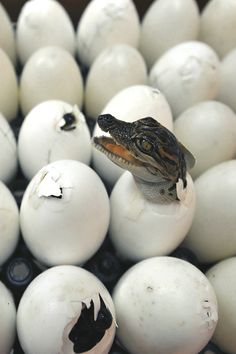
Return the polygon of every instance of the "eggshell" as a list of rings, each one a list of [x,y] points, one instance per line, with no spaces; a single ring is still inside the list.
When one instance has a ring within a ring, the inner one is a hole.
[[[18,85],[15,70],[11,61],[6,53],[0,48],[0,65],[1,79],[0,102],[0,111],[6,118],[9,121],[13,120],[16,117],[18,109]]]
[[[24,115],[28,114],[31,109],[41,102],[52,99],[63,100],[71,104],[76,104],[81,108],[83,97],[83,82],[79,66],[69,52],[61,48],[51,46],[53,47],[45,47],[38,50],[31,56],[25,65],[20,80],[20,101],[21,109]]]
[[[0,112],[0,148],[1,146],[0,153],[0,180],[4,182],[4,183],[8,183],[15,175],[17,170],[17,151],[16,140],[14,136],[13,132],[9,124],[3,115]]]
[[[216,101],[206,101],[197,104],[183,112],[174,122],[174,131],[179,141],[181,141],[196,158],[196,164],[190,172],[191,176],[195,178],[211,167],[224,161],[232,159],[236,154],[236,115],[228,106]]]
[[[152,87],[145,85],[136,85],[126,88],[119,92],[111,99],[101,113],[110,113],[118,119],[130,122],[150,116],[158,121],[170,130],[173,131],[173,123],[172,114],[168,102],[162,93],[158,90]],[[93,147],[92,156],[93,167],[108,185],[113,186],[124,171],[124,170],[112,162],[101,152],[94,148]],[[107,135],[96,124],[93,135],[96,136]]]
[[[11,256],[14,251],[18,241],[19,233],[19,213],[17,205],[9,189],[5,185],[4,183],[0,181],[0,236],[1,234],[0,243],[0,266]],[[1,337],[1,330],[0,332],[0,339]],[[0,342],[0,349],[1,347],[1,340]]]
[[[218,100],[226,104],[230,107],[236,112],[235,92],[236,90],[236,70],[235,66],[236,56],[236,48],[229,53],[229,54],[225,56],[221,62],[220,69],[220,86],[219,91]]]
[[[13,346],[15,338],[15,334],[16,330],[15,331],[16,321],[16,310],[13,298],[10,292],[2,282],[0,280],[0,310],[1,314],[0,319],[0,350],[1,354],[9,354]]]
[[[117,332],[118,339],[126,347],[130,354],[144,354],[148,353],[157,354],[196,354],[205,346],[213,334],[217,321],[217,303],[214,291],[210,283],[205,276],[194,266],[187,262],[176,258],[168,257],[155,257],[143,261],[135,265],[126,272],[117,283],[113,295],[113,300],[115,305],[118,325]]]
[[[223,57],[236,46],[236,4],[234,0],[209,0],[206,5],[202,12],[200,19],[200,31],[199,38],[204,42],[210,45],[216,52],[221,59]]]
[[[139,46],[138,45],[140,33],[140,26],[139,17],[135,6],[132,0],[121,0],[117,1],[113,0],[93,0],[88,3],[80,19],[77,30],[77,52],[80,60],[85,66],[90,66],[98,54],[105,48],[116,43],[125,43],[135,47]]]
[[[78,160],[84,163],[89,164],[91,156],[91,141],[89,130],[83,114],[79,111],[77,107],[62,101],[45,101],[32,109],[25,119],[21,127],[18,142],[18,150],[20,166],[25,176],[30,179],[45,165],[57,160],[66,159]],[[71,130],[64,130],[65,120],[63,117],[71,112],[75,119]]]
[[[32,281],[26,290],[20,302],[17,314],[17,329],[20,342],[25,353],[30,354],[53,353],[67,354],[80,353],[75,349],[73,341],[68,337],[71,331],[80,317],[82,311],[85,307],[89,308],[92,300],[94,305],[94,320],[97,319],[97,314],[101,307],[101,303],[98,296],[100,295],[112,316],[112,322],[110,327],[105,331],[104,335],[98,343],[90,350],[82,353],[91,354],[108,354],[110,348],[114,337],[116,325],[115,322],[115,312],[113,302],[109,293],[102,283],[92,274],[84,269],[77,267],[68,265],[55,267],[45,271]],[[84,342],[84,337],[95,330],[88,325],[91,324],[82,322],[77,334]]]
[[[43,47],[50,46],[50,45],[62,47],[73,55],[75,52],[75,33],[72,22],[63,6],[59,2],[52,0],[29,0],[22,7],[19,16],[17,20],[16,35],[17,50],[21,63],[25,64],[28,59],[34,52]]]
[[[225,260],[218,263],[214,266],[210,268],[206,274],[207,277],[213,287],[217,297],[218,304],[219,318],[218,322],[213,338],[213,342],[217,344],[221,349],[223,351],[232,354],[236,354],[236,340],[235,336],[236,328],[236,310],[235,303],[236,283],[235,279],[236,265],[236,256]]]
[[[217,96],[219,87],[219,59],[213,49],[207,45],[203,43],[195,41],[190,41],[179,44],[170,49],[160,57],[153,66],[150,72],[149,79],[151,85],[158,88],[166,97],[172,109],[174,117],[176,117],[186,109],[199,102],[213,99]]]
[[[146,65],[143,58],[139,52],[134,48],[125,44],[117,44],[105,49],[100,53],[93,63],[90,69],[86,80],[85,93],[85,109],[88,116],[95,118],[100,114],[105,106],[113,96],[121,90],[132,85],[145,84],[147,83],[147,72]]]
[[[115,185],[110,196],[111,214],[111,218],[109,230],[109,234],[113,244],[120,256],[134,261],[138,261],[149,257],[166,255],[170,253],[182,242],[188,231],[191,225],[194,214],[195,206],[195,195],[193,187],[193,183],[189,175],[187,181],[188,185],[185,197],[182,202],[162,203],[154,203],[145,199],[138,188],[131,174],[127,170],[120,178]]]
[[[140,45],[139,44],[140,50],[144,57],[149,68],[153,65],[158,58],[168,49],[182,42],[193,40],[197,38],[199,30],[199,11],[195,0],[156,0],[151,3],[145,14],[141,24]]]
[[[197,256],[202,263],[208,263],[222,260],[223,259],[235,255],[236,251],[236,240],[235,236],[236,220],[235,216],[236,202],[235,200],[236,186],[235,182],[236,178],[236,160],[230,160],[217,165],[211,168],[198,177],[195,182],[196,198],[197,199],[195,216],[192,225],[188,234],[184,241],[184,245],[192,250]]]
[[[15,40],[15,36],[13,28],[10,17],[9,16],[2,4],[0,2],[0,48],[2,48],[9,57],[11,60],[13,65],[17,64],[16,63],[16,51]]]
[[[97,174],[89,167],[81,162],[73,160],[61,160],[52,163],[42,168],[33,178],[27,188],[22,201],[20,212],[20,220],[22,235],[28,247],[35,257],[44,264],[49,265],[72,264],[81,264],[90,258],[98,249],[101,245],[104,239],[108,228],[110,211],[109,206],[109,200],[104,186]]]

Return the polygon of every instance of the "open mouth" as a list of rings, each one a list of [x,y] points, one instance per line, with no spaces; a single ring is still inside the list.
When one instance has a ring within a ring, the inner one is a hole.
[[[102,136],[100,137],[95,137],[93,138],[93,142],[95,146],[98,150],[102,152],[113,161],[116,162],[120,162],[124,164],[129,164],[142,166],[142,162],[134,157],[129,151],[129,150],[124,147],[116,142],[113,138],[109,137]]]

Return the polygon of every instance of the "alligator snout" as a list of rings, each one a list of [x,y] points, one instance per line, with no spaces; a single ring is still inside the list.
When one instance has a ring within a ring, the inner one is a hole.
[[[97,120],[99,126],[104,132],[108,132],[116,123],[117,119],[113,116],[110,114],[103,114],[99,116]]]

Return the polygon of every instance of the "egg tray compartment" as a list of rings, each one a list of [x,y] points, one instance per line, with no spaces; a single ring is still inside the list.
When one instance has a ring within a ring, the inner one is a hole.
[[[36,261],[25,244],[21,235],[16,250],[9,260],[4,264],[0,270],[0,278],[12,292],[17,307],[25,289],[34,278],[47,268]],[[95,255],[82,266],[91,272],[101,280],[111,294],[116,283],[123,273],[135,263],[125,261],[120,258],[110,241],[109,235],[107,235],[102,245]],[[29,182],[25,179],[19,167],[18,172],[14,180],[8,186],[12,193],[16,201],[19,208],[26,188]],[[210,267],[199,263],[196,256],[190,250],[179,247],[170,255],[187,261],[199,268],[203,273]],[[226,354],[219,350],[211,341],[200,354]],[[20,115],[19,117],[11,122],[11,126],[17,140],[23,119]],[[109,354],[130,354],[121,347],[116,339],[115,340]],[[17,337],[14,347],[14,354],[24,354]],[[91,134],[94,127],[94,119],[86,118]],[[110,193],[108,186],[105,186],[109,195]]]

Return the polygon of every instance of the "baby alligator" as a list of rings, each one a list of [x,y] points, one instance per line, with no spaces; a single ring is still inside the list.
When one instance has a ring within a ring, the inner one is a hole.
[[[104,153],[112,161],[119,166],[131,172],[137,184],[146,198],[155,202],[170,202],[179,200],[177,189],[177,183],[181,183],[184,190],[187,186],[186,174],[187,172],[187,167],[192,167],[195,162],[193,155],[182,145],[170,131],[151,117],[140,119],[131,123],[119,120],[109,114],[103,114],[98,117],[98,126],[105,132],[109,132],[110,136],[94,137],[94,144],[96,148]]]

